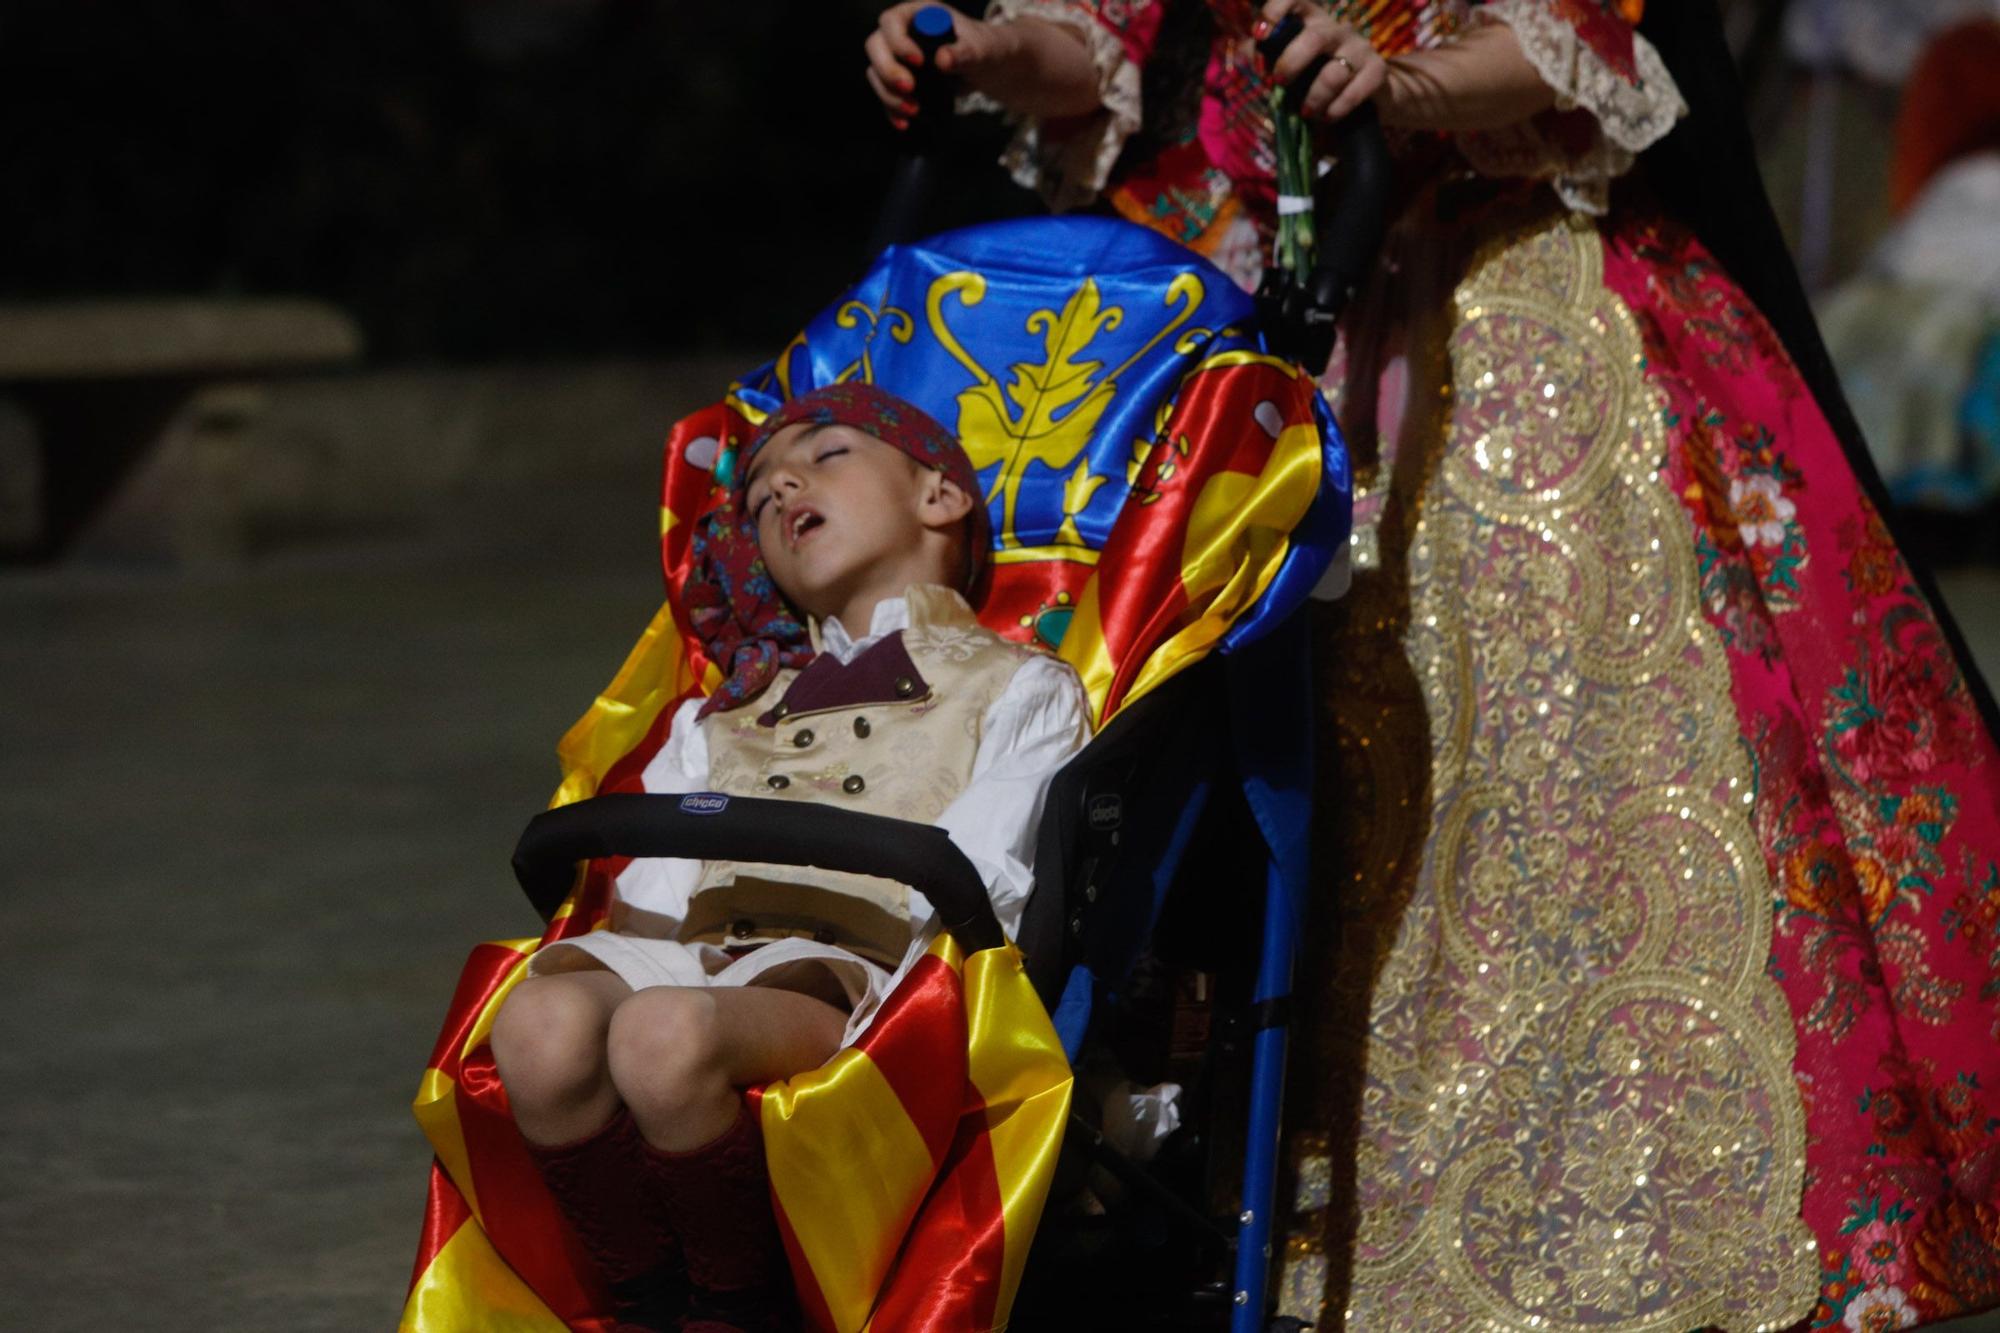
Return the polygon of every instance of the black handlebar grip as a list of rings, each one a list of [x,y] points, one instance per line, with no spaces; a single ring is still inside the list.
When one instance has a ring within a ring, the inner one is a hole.
[[[1391,163],[1376,108],[1370,101],[1354,109],[1333,127],[1340,170],[1318,182],[1315,212],[1317,260],[1299,305],[1301,345],[1295,350],[1306,365],[1323,365],[1334,343],[1336,322],[1375,259],[1386,230],[1393,184]],[[1304,23],[1298,14],[1288,14],[1256,46],[1267,67],[1273,67],[1284,49],[1303,32]],[[1330,57],[1320,56],[1286,86],[1287,101],[1295,111]]]
[[[956,80],[937,69],[937,53],[955,40],[954,12],[940,5],[929,5],[911,15],[908,32],[923,54],[923,64],[912,71],[914,82],[913,98],[918,108],[902,137],[904,150],[888,188],[867,249],[871,257],[891,245],[915,240],[929,211],[938,172],[936,160],[944,155],[956,92]]]
[[[909,21],[908,33],[923,55],[923,64],[914,70],[914,99],[919,110],[912,127],[927,135],[935,135],[937,128],[951,116],[956,93],[955,80],[937,69],[937,54],[955,40],[955,16],[949,8],[932,4],[915,12]]]
[[[1336,147],[1341,169],[1320,185],[1317,263],[1309,283],[1309,305],[1331,325],[1350,300],[1374,264],[1385,235],[1394,183],[1391,159],[1376,108],[1371,101],[1356,108],[1336,125]],[[1331,327],[1326,334],[1326,350],[1331,353]],[[1325,206],[1330,197],[1334,207]]]

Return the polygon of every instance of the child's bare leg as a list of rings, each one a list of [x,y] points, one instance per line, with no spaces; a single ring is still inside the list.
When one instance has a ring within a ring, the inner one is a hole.
[[[646,1141],[667,1152],[686,1152],[712,1142],[726,1132],[739,1116],[741,1088],[815,1069],[837,1052],[847,1019],[839,1008],[811,996],[769,986],[700,988],[649,987],[620,1003],[611,1021],[608,1045],[611,1084],[634,1116]]]
[[[629,985],[607,969],[583,969],[530,977],[521,982],[504,1002],[495,1020],[490,1044],[519,1129],[532,1144],[553,1145],[572,1143],[600,1129],[617,1110],[619,1098],[608,1071],[607,1037],[615,1010],[633,993]]]

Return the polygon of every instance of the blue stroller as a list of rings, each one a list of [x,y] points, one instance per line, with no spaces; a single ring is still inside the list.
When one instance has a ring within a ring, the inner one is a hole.
[[[820,385],[859,377],[892,390],[956,429],[986,484],[996,550],[984,624],[1064,655],[1082,675],[1101,729],[1051,786],[1038,838],[1034,888],[1015,945],[1072,1069],[1121,1053],[1135,1078],[1173,1019],[1159,980],[1180,973],[1212,986],[1215,1039],[1198,1061],[1193,1100],[1209,1105],[1162,1150],[1158,1173],[1112,1148],[1092,1106],[1070,1110],[1052,1201],[1022,1275],[1026,1236],[1010,1237],[1004,1290],[979,1326],[1073,1327],[1271,1329],[1270,1256],[1293,954],[1309,880],[1310,692],[1301,607],[1346,542],[1349,500],[1346,448],[1306,365],[1323,363],[1333,312],[1374,247],[1378,193],[1314,279],[1249,297],[1200,258],[1139,227],[1099,217],[986,224],[888,250],[860,281],[715,405],[682,421],[668,441],[661,541],[671,597],[614,682],[562,744],[565,778],[552,809],[529,824],[515,853],[516,875],[556,939],[588,929],[606,913],[615,873],[633,856],[752,859],[885,875],[923,892],[966,959],[1009,948],[976,871],[938,830],[790,800],[645,796],[640,776],[679,700],[704,687],[704,663],[672,594],[688,558],[688,522],[724,492],[734,449],[780,401]],[[425,1235],[403,1327],[426,1330],[533,1308],[516,1327],[600,1328],[586,1285],[522,1218],[535,1200],[484,1042],[493,1014],[535,943],[518,940],[474,952],[416,1106],[437,1153]],[[809,1321],[825,1327],[917,1328],[880,1304],[848,1317],[801,1284]],[[1112,1207],[1068,1206],[1093,1167],[1119,1182]],[[1218,1141],[1242,1144],[1240,1162],[1202,1150]],[[1376,139],[1356,154],[1380,181]]]

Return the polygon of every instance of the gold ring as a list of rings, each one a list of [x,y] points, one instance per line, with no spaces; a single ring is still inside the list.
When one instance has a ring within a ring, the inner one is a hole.
[[[1345,57],[1335,52],[1330,58],[1335,62],[1339,63],[1348,72],[1351,77],[1358,73],[1354,65],[1348,61]]]

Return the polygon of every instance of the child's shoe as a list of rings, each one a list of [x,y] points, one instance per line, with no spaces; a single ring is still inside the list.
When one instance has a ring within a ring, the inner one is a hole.
[[[607,1125],[576,1142],[550,1147],[527,1143],[528,1151],[557,1205],[612,1298],[616,1333],[650,1333],[678,1328],[687,1310],[688,1282],[676,1242],[645,1181],[646,1147],[630,1114],[621,1106]]]
[[[691,1287],[689,1316],[681,1326],[683,1333],[791,1333],[799,1327],[799,1313],[787,1259],[772,1210],[760,1125],[745,1106],[730,1129],[711,1143],[687,1152],[669,1153],[646,1145],[648,1169],[670,1229],[679,1237]]]

